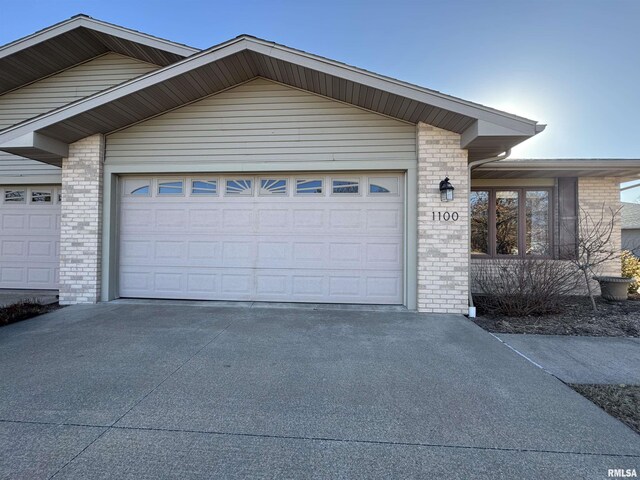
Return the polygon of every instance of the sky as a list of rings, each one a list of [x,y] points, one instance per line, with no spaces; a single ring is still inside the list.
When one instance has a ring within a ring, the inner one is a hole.
[[[640,123],[637,118],[640,101],[640,0],[342,0],[311,1],[121,0],[100,1],[84,0],[0,0],[0,44],[4,44],[79,13],[199,48],[206,48],[244,33],[256,36],[532,119],[548,125],[545,132],[513,149],[512,158],[640,158]],[[639,188],[626,196],[640,195]]]

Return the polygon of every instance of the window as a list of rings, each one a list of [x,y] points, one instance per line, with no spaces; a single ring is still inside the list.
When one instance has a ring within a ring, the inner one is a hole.
[[[398,191],[398,177],[370,177],[369,180],[369,194],[375,195],[380,194],[388,194],[397,195]]]
[[[192,186],[191,191],[192,195],[217,195],[217,180],[192,180]]]
[[[148,185],[136,188],[129,193],[132,195],[136,195],[140,196],[140,195],[144,196],[148,196],[150,192],[149,187]]]
[[[334,179],[332,183],[333,193],[336,194],[359,194],[359,181],[356,179],[350,179],[340,180]]]
[[[471,254],[489,254],[489,192],[485,191],[472,191],[470,195],[471,234]]]
[[[182,180],[174,180],[170,181],[158,181],[158,195],[182,195],[184,188]]]
[[[315,180],[301,179],[296,179],[296,194],[311,195],[319,195],[323,193],[323,180],[319,179]]]
[[[41,190],[31,190],[31,203],[52,203],[52,190],[45,190],[39,189]]]
[[[470,197],[471,233],[471,253],[490,256],[510,256],[514,257],[533,256],[551,256],[551,229],[552,225],[551,204],[551,189],[527,188],[525,189],[485,189],[472,191]]]
[[[5,190],[4,197],[4,201],[7,203],[25,203],[26,199],[26,190]]]
[[[550,237],[549,192],[544,190],[526,191],[525,217],[526,227],[526,236],[525,251],[527,255],[537,255],[548,256],[550,253]]]
[[[252,194],[253,183],[251,179],[227,179],[226,182],[226,194],[232,196],[251,196]]]
[[[123,181],[123,191],[125,195],[134,196],[150,196],[151,192],[151,188],[150,187],[151,183],[150,179],[125,178]]]
[[[496,253],[499,255],[518,255],[519,239],[519,230],[518,225],[519,217],[518,213],[519,195],[519,191],[495,191],[495,207]]]
[[[260,195],[287,195],[287,179],[261,179],[260,188]]]

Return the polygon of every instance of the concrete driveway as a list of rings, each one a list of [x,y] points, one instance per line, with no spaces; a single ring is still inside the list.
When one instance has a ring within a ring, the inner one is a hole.
[[[69,307],[36,319],[0,328],[0,478],[289,478],[607,478],[608,468],[640,468],[640,436],[464,318],[455,316],[429,316],[400,312],[333,311],[329,310],[111,304]]]

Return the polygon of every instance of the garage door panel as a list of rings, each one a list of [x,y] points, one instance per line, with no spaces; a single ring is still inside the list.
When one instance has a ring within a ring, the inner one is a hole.
[[[25,242],[22,240],[2,240],[0,243],[0,260],[6,261],[7,259],[24,256],[25,252]]]
[[[368,208],[366,215],[366,225],[368,233],[379,233],[402,234],[402,209],[398,207],[396,208]]]
[[[326,189],[323,195],[296,195],[289,190],[286,196],[260,194],[254,191],[252,195],[227,197],[223,191],[206,198],[187,195],[161,198],[154,194],[138,198],[125,195],[122,199],[120,255],[120,295],[134,297],[197,299],[369,303],[403,303],[403,196],[369,197],[364,192],[360,195],[332,195]],[[288,186],[295,185],[295,176],[288,176]],[[253,177],[253,185],[259,185],[259,177]],[[366,177],[361,175],[361,186],[366,185]],[[330,185],[329,176],[325,176],[325,186]],[[148,178],[148,184],[160,181]],[[223,176],[218,185],[225,185]],[[189,185],[188,177],[183,184]]]
[[[324,231],[325,223],[325,211],[314,208],[297,207],[292,213],[292,233],[320,232]]]
[[[184,208],[159,208],[154,213],[154,226],[159,228],[162,231],[174,231],[183,232],[187,224],[188,210],[185,206]]]
[[[60,238],[60,204],[57,197],[57,187],[45,187],[18,186],[14,187],[0,187],[0,259],[0,288],[35,289],[54,289],[58,287]],[[52,192],[48,202],[32,201],[31,190],[42,191],[43,187]],[[17,192],[22,192],[22,200],[18,202],[6,200]]]
[[[253,212],[249,207],[240,208],[236,205],[229,205],[228,207],[223,205],[212,205],[213,208],[225,208],[222,213],[222,227],[231,233],[236,232],[244,232],[253,226]]]

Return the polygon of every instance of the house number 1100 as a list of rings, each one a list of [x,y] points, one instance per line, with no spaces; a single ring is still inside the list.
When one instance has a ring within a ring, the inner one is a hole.
[[[459,214],[455,211],[451,213],[447,212],[442,212],[438,211],[438,212],[433,211],[432,213],[433,217],[433,221],[457,221],[459,218]]]

